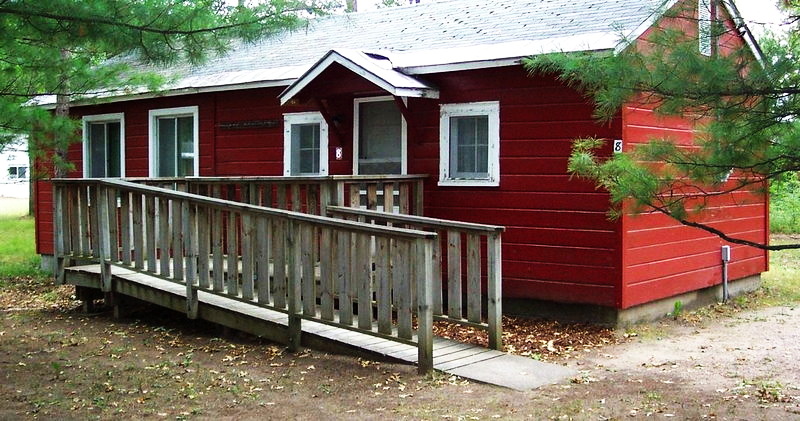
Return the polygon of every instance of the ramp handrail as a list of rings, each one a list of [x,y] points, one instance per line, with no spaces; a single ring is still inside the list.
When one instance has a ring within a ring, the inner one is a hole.
[[[55,179],[54,186],[54,232],[57,280],[63,282],[66,260],[90,260],[100,263],[103,290],[113,292],[112,267],[122,267],[186,285],[187,315],[195,319],[198,311],[198,290],[287,313],[289,317],[288,341],[290,348],[300,347],[300,320],[309,319],[418,346],[419,371],[431,371],[433,366],[432,343],[433,252],[437,237],[436,233],[377,225],[255,205],[113,179]],[[413,329],[412,315],[416,315],[417,329]]]

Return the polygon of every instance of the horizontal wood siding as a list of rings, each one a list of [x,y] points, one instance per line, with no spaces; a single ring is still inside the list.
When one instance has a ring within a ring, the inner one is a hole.
[[[684,226],[661,214],[625,215],[622,222],[625,235],[623,245],[624,267],[622,297],[622,309],[628,307],[702,288],[720,284],[722,280],[721,246],[729,244],[716,236],[701,230]],[[767,200],[763,195],[737,191],[712,201],[699,221],[721,230],[735,237],[762,242],[767,240]],[[682,119],[658,117],[648,107],[628,105],[623,112],[623,134],[627,150],[654,138],[669,138],[682,145],[691,146],[694,136],[691,121]],[[767,253],[751,247],[732,245],[732,261],[730,265],[730,279],[737,279],[761,273],[767,269]]]
[[[697,229],[685,227],[662,214],[625,216],[622,221],[624,235],[622,309],[651,301],[702,288],[720,284],[722,279],[721,246],[727,244],[716,236]],[[768,242],[768,204],[765,195],[737,192],[712,201],[700,222],[706,223],[733,236],[760,242]],[[685,147],[694,147],[694,123],[692,119],[656,116],[647,105],[632,103],[623,109],[623,134],[627,150],[652,138],[668,138]],[[767,270],[767,252],[744,246],[732,246],[732,260],[729,271],[730,279],[736,279],[758,274]],[[723,7],[719,7],[718,12],[728,31],[718,38],[718,53],[725,54],[746,47],[735,25]],[[675,17],[664,19],[658,24],[664,27],[678,27],[690,36],[697,36],[696,6],[681,10]],[[647,48],[647,40],[656,28],[651,28],[640,37],[639,47]]]
[[[409,106],[416,131],[409,130],[409,172],[432,174],[425,187],[425,214],[429,216],[507,226],[503,241],[503,297],[528,298],[616,306],[620,269],[618,224],[608,220],[606,213],[609,203],[607,194],[597,190],[593,184],[570,177],[566,171],[573,138],[590,136],[618,139],[622,134],[619,120],[607,126],[598,124],[591,118],[592,108],[579,93],[561,85],[549,76],[529,76],[523,69],[515,67],[433,75],[426,77],[442,91],[440,101],[410,99]],[[501,178],[499,187],[442,187],[437,185],[439,169],[439,104],[500,101],[500,162]]]

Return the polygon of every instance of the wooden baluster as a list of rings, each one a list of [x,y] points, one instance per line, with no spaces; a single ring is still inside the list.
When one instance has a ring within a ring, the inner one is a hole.
[[[158,232],[159,264],[161,277],[170,277],[170,265],[171,231],[169,221],[170,223],[170,206],[169,199],[163,198],[158,198],[158,213],[157,218]]]
[[[112,292],[112,286],[111,260],[110,237],[110,226],[112,223],[109,213],[109,203],[108,205],[109,194],[108,189],[97,184],[92,191],[92,202],[96,210],[96,216],[93,222],[97,225],[93,229],[93,251],[95,256],[99,258],[101,273],[101,290],[105,292]]]
[[[234,212],[228,210],[227,227],[227,260],[226,283],[226,291],[228,295],[238,296],[239,292],[238,283],[239,282],[238,275],[239,270],[238,267],[237,226],[236,216]]]
[[[316,316],[316,291],[315,284],[316,280],[313,256],[314,254],[314,244],[313,244],[315,228],[309,224],[302,224],[300,241],[302,250],[300,262],[302,269],[302,294],[303,314],[309,316]]]
[[[355,257],[351,264],[355,269],[355,280],[357,287],[358,295],[358,325],[359,329],[368,330],[372,331],[372,273],[371,250],[371,237],[366,234],[356,234],[356,246],[353,255]]]
[[[477,323],[481,323],[481,299],[482,295],[481,286],[481,261],[480,236],[477,234],[467,234],[467,317],[470,322]]]
[[[198,315],[199,303],[196,285],[198,262],[197,212],[196,206],[186,201],[182,201],[181,212],[186,218],[184,221],[184,226],[182,238],[183,242],[182,246],[186,257],[186,267],[185,272],[187,299],[187,317],[190,319],[196,319]]]
[[[130,192],[121,192],[120,205],[120,214],[121,220],[120,224],[122,245],[121,249],[122,257],[122,264],[126,266],[130,266],[132,261],[131,258],[131,219]]]
[[[418,371],[423,374],[433,371],[433,316],[431,303],[432,299],[432,278],[433,274],[432,253],[433,244],[431,240],[419,239],[416,242],[416,272],[415,276],[417,287],[417,316],[418,328],[417,332],[418,342]]]
[[[502,350],[502,246],[501,235],[498,233],[488,236],[487,243],[487,298],[489,345],[491,349]]]
[[[265,207],[274,207],[273,198],[273,189],[272,184],[264,184],[263,189],[263,193],[262,200],[260,204]]]
[[[300,185],[296,183],[291,184],[292,207],[291,211],[298,212],[302,212],[301,205],[301,194]]]
[[[270,224],[268,219],[264,217],[258,217],[256,221],[256,229],[255,248],[256,250],[255,259],[257,271],[257,286],[256,284],[258,304],[270,304],[270,248],[271,248],[269,228]]]
[[[91,256],[96,259],[101,257],[99,247],[99,239],[100,233],[98,217],[100,212],[98,186],[96,185],[89,185],[89,202],[91,206],[89,213],[89,221],[90,227],[89,231],[91,248]]]
[[[197,205],[197,230],[198,252],[198,286],[203,289],[208,289],[210,285],[210,267],[209,263],[211,252],[210,231],[212,223],[209,219],[210,213],[208,208],[202,205]]]
[[[65,188],[54,183],[53,192],[53,212],[54,252],[55,264],[54,268],[55,284],[61,285],[65,284],[65,254],[68,228],[66,227],[70,224],[65,224],[64,212],[65,206]]]
[[[110,243],[109,241],[110,258],[111,262],[115,263],[119,262],[119,246],[118,227],[117,204],[116,189],[106,188],[106,194],[111,195],[106,199],[107,206],[107,210],[109,217],[109,235]]]
[[[383,211],[389,213],[394,213],[394,183],[390,182],[385,182],[383,188],[384,186],[383,193]]]
[[[372,182],[367,185],[367,209],[372,210],[377,210],[377,183]]]
[[[274,303],[277,308],[282,309],[286,308],[286,220],[282,219],[273,219],[272,222],[273,263]]]
[[[134,268],[138,270],[144,270],[144,235],[143,212],[143,206],[142,195],[139,193],[132,193],[132,206],[133,240],[133,248]]]
[[[224,219],[222,210],[216,209],[212,209],[212,216],[211,229],[212,233],[213,271],[213,283],[212,287],[215,292],[224,292],[224,261],[223,238]],[[221,198],[221,190],[219,185],[213,185],[213,197],[217,198]]]
[[[443,301],[442,265],[443,266],[442,256],[441,237],[437,237],[433,245],[432,259],[433,269],[433,303],[432,303],[434,315],[440,316],[444,314]]]
[[[399,198],[400,203],[399,206],[399,212],[402,214],[410,214],[410,198],[409,185],[405,182],[401,182],[399,188],[400,189]]]
[[[80,195],[79,190],[82,189],[78,185],[69,187],[69,201],[68,205],[70,208],[70,230],[72,249],[72,255],[75,256],[82,255],[83,251],[81,241],[82,241],[81,230],[81,222]]]
[[[287,293],[288,292],[287,302],[288,318],[288,349],[293,352],[300,348],[301,340],[301,319],[299,315],[302,305],[302,296],[301,285],[302,267],[301,263],[302,255],[302,247],[301,236],[302,224],[291,220],[287,222],[288,227],[287,231],[286,242],[289,252],[288,261],[289,272]]]
[[[339,306],[339,320],[341,324],[351,326],[353,322],[353,315],[352,274],[351,269],[349,265],[350,255],[353,251],[351,245],[351,234],[346,231],[336,231],[337,245],[335,258],[337,262],[335,266],[338,290]]]
[[[183,257],[185,252],[182,247],[183,245],[183,224],[187,217],[183,212],[184,208],[182,200],[173,200],[172,203],[172,250],[172,271],[173,279],[182,281],[184,278],[184,261]]]
[[[314,215],[320,215],[319,200],[320,195],[318,189],[320,185],[308,184],[306,187],[306,213]]]
[[[375,281],[377,289],[378,332],[389,336],[392,332],[392,306],[391,281],[390,274],[391,272],[390,239],[386,237],[376,237],[376,242]]]
[[[89,223],[91,210],[88,199],[88,187],[82,185],[78,185],[79,210],[80,208],[79,219],[80,247],[82,257],[83,256],[91,256],[90,236],[91,238]]]
[[[457,319],[462,319],[462,304],[461,282],[462,277],[461,268],[461,234],[457,231],[447,231],[448,247],[448,316]]]
[[[396,303],[396,307],[398,330],[398,337],[405,339],[412,339],[411,279],[410,243],[405,240],[400,241],[395,241],[393,253],[393,293],[397,296]]]
[[[287,209],[286,184],[278,184],[276,189],[277,199],[277,205],[279,209]]]
[[[333,257],[336,256],[336,244],[331,228],[322,227],[320,234],[320,295],[321,317],[323,320],[334,321],[334,299],[335,283],[334,274],[334,262]]]
[[[419,180],[415,182],[414,191],[414,214],[419,216],[423,216],[424,212],[424,180]]]
[[[242,268],[242,298],[249,300],[253,300],[254,296],[253,245],[252,241],[254,228],[253,221],[249,214],[243,213],[241,217],[241,238]]]
[[[145,246],[147,259],[147,271],[153,273],[157,273],[156,248],[155,215],[156,210],[155,197],[151,195],[146,195],[145,198],[145,223],[146,227]]]

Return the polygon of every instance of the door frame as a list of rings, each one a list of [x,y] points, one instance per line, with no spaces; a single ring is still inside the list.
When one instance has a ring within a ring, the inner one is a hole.
[[[358,169],[359,165],[359,134],[360,130],[359,111],[360,104],[364,103],[394,101],[394,96],[376,96],[370,97],[354,98],[353,131],[353,175],[359,175]],[[405,118],[400,111],[401,121],[401,174],[406,175],[408,170],[407,167],[408,154],[407,147],[408,126]],[[404,103],[407,104],[407,97],[401,97]]]

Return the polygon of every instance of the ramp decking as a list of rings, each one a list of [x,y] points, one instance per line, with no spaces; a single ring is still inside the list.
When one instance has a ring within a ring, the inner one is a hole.
[[[573,375],[574,371],[558,365],[549,364],[466,343],[435,337],[433,343],[433,362],[436,370],[474,380],[519,390],[529,390],[540,386],[559,382]],[[280,342],[286,342],[288,319],[287,314],[200,290],[198,294],[199,308],[197,317]],[[310,320],[302,320],[303,345],[335,350],[350,350],[380,358],[415,364],[418,356],[417,346],[387,339]],[[186,288],[182,285],[128,269],[114,267],[112,271],[114,292],[183,312],[186,305]],[[80,286],[99,287],[101,271],[99,263],[66,268],[66,282]]]

